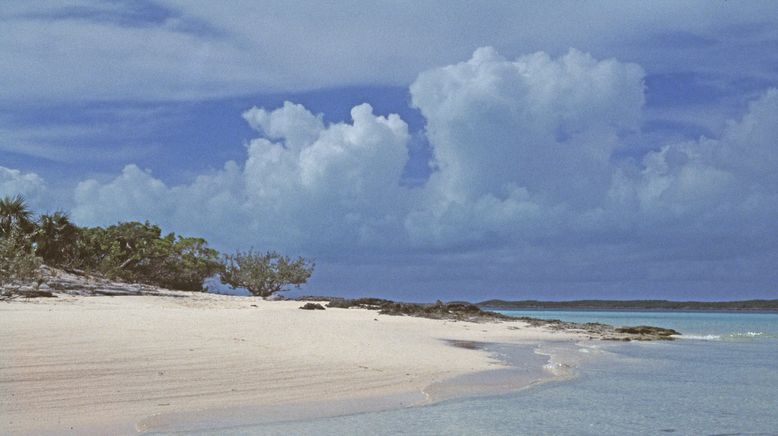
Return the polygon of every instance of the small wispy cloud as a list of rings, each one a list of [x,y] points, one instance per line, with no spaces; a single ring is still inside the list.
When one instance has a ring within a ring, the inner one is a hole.
[[[0,136],[0,152],[17,154],[49,161],[64,163],[116,162],[135,161],[153,154],[156,147],[144,145],[118,146],[114,145],[105,148],[93,147],[83,147],[68,145],[57,145],[15,141],[7,141]]]

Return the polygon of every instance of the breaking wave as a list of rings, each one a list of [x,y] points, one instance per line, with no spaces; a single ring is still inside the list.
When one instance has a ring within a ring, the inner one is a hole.
[[[776,337],[776,335],[771,334],[759,331],[748,331],[744,332],[739,332],[727,334],[709,334],[705,335],[697,334],[684,334],[679,337],[683,339],[696,340],[711,341],[732,340],[736,340],[759,339]]]

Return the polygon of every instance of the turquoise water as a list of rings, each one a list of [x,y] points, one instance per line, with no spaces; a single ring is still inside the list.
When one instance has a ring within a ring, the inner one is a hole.
[[[418,435],[507,435],[526,434],[579,435],[677,434],[690,435],[759,434],[778,435],[778,314],[643,312],[583,312],[531,311],[532,316],[584,322],[605,322],[619,325],[652,324],[674,328],[695,338],[668,342],[636,343],[608,345],[606,356],[586,363],[578,369],[578,376],[570,380],[545,384],[507,395],[450,401],[433,406],[252,427],[212,430],[204,434],[267,434],[276,435],[299,434],[335,435],[358,434],[385,435],[397,434]]]
[[[632,312],[620,311],[568,311],[526,310],[522,311],[498,311],[511,316],[525,316],[544,319],[560,319],[565,321],[582,323],[591,322],[599,322],[619,326],[651,325],[675,329],[688,338],[693,339],[728,340],[778,338],[778,313],[710,312],[683,312],[637,311]]]

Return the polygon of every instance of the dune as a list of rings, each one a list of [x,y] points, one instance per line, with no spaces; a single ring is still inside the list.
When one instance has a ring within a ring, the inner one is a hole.
[[[587,336],[581,332],[557,331],[516,321],[479,323],[383,315],[364,309],[299,310],[300,301],[265,301],[258,298],[170,292],[160,296],[83,296],[61,295],[57,298],[17,299],[0,303],[0,434],[76,433],[81,434],[132,434],[137,432],[179,430],[202,425],[295,419],[417,405],[433,401],[429,387],[465,375],[502,367],[506,364],[479,347],[451,345],[477,343],[534,344],[550,341],[577,341]]]

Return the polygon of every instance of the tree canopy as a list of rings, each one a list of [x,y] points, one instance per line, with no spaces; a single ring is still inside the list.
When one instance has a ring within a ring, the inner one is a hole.
[[[14,231],[18,231],[22,233],[30,233],[33,229],[33,225],[31,220],[32,214],[27,205],[24,199],[20,194],[13,197],[6,196],[0,200],[0,236],[8,236]]]

